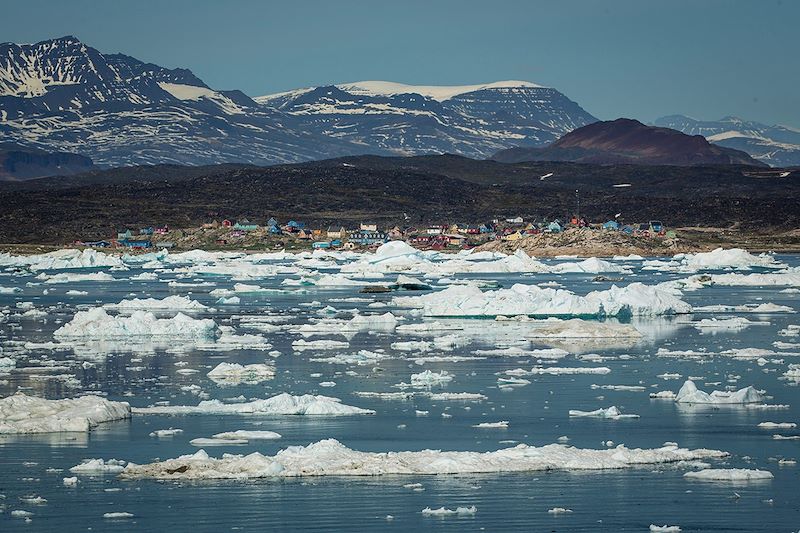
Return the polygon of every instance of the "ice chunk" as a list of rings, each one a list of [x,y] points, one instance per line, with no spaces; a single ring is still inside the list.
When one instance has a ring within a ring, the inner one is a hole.
[[[734,392],[714,391],[709,394],[698,389],[692,380],[687,380],[676,395],[675,402],[682,403],[713,404],[741,404],[762,403],[765,398],[752,385]]]
[[[689,479],[707,481],[732,482],[744,482],[753,481],[770,480],[774,477],[771,472],[757,469],[705,469],[698,471],[688,472],[684,474],[685,478]]]
[[[0,400],[0,434],[17,434],[67,432],[87,432],[100,423],[129,418],[132,411],[128,403],[111,401],[95,396],[85,396],[73,399],[49,400],[18,393]]]
[[[218,330],[216,323],[210,319],[195,319],[179,312],[174,318],[158,318],[150,312],[139,310],[134,311],[130,316],[110,316],[104,308],[97,307],[84,311],[79,311],[70,322],[66,323],[54,332],[54,336],[58,338],[83,337],[100,338],[122,338],[136,336],[168,336],[180,338],[213,338]]]
[[[252,384],[256,384],[273,378],[275,374],[275,367],[265,364],[253,364],[243,365],[236,363],[223,362],[218,365],[206,375],[217,384],[234,385],[242,383]]]
[[[639,418],[639,415],[633,414],[622,414],[616,406],[612,406],[604,409],[603,408],[592,411],[569,410],[569,417],[590,417],[610,419],[615,420],[629,418]]]
[[[99,459],[88,459],[79,464],[69,469],[70,472],[75,474],[88,475],[117,474],[124,470],[125,462],[112,459],[107,460]]]
[[[458,507],[455,509],[450,509],[443,507],[436,509],[432,509],[429,507],[424,508],[420,513],[424,516],[444,517],[451,516],[472,516],[476,514],[477,510],[476,506],[471,506],[469,507]]]

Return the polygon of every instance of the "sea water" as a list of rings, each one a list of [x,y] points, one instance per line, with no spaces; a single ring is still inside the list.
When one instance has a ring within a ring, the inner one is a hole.
[[[799,342],[777,332],[800,321],[799,315],[722,313],[635,319],[634,324],[645,336],[636,343],[581,342],[540,344],[536,347],[563,347],[571,353],[556,366],[608,366],[609,375],[528,375],[529,386],[498,388],[497,373],[546,363],[530,357],[476,357],[474,351],[510,344],[524,336],[524,325],[511,332],[493,320],[436,319],[460,325],[464,330],[410,336],[367,331],[310,337],[350,341],[348,349],[294,351],[291,344],[301,336],[284,331],[265,334],[278,358],[262,350],[206,351],[173,349],[186,341],[165,338],[153,343],[100,342],[80,351],[25,348],[25,343],[52,342],[52,332],[83,308],[133,298],[186,295],[216,309],[194,315],[229,325],[235,315],[277,315],[298,326],[318,319],[321,306],[379,314],[390,310],[410,324],[424,319],[391,306],[392,294],[359,294],[359,288],[283,287],[283,275],[248,282],[276,291],[242,294],[239,305],[219,305],[209,291],[234,285],[226,276],[202,276],[212,286],[168,287],[175,274],[162,273],[156,281],[130,281],[141,269],[112,272],[117,281],[44,285],[32,274],[3,271],[0,286],[19,286],[23,292],[0,295],[0,307],[16,308],[17,302],[29,302],[46,313],[35,317],[11,316],[0,323],[0,346],[16,355],[18,369],[0,378],[0,398],[18,391],[53,399],[91,392],[142,407],[165,401],[173,405],[196,405],[199,397],[181,388],[195,384],[212,399],[263,398],[282,392],[337,396],[346,404],[375,410],[377,415],[332,418],[307,416],[135,416],[129,420],[102,424],[87,434],[74,433],[0,437],[0,530],[5,531],[398,531],[421,530],[450,531],[648,531],[650,524],[679,525],[683,531],[797,531],[800,527],[800,467],[777,461],[800,458],[800,440],[773,440],[772,434],[797,435],[799,431],[758,429],[759,422],[800,422],[800,395],[796,383],[781,378],[789,363],[800,362],[800,349],[775,349],[773,341]],[[282,439],[207,448],[209,455],[260,453],[272,455],[284,447],[334,438],[356,451],[389,451],[432,449],[488,451],[523,443],[540,446],[568,436],[570,445],[587,449],[619,444],[652,449],[672,440],[683,447],[725,450],[732,455],[714,467],[767,469],[775,475],[771,481],[741,484],[697,482],[682,477],[688,468],[677,464],[612,471],[567,471],[472,475],[341,477],[196,482],[124,481],[113,475],[81,476],[75,488],[62,485],[69,468],[90,457],[146,463],[197,451],[189,440],[240,429],[277,431]],[[650,391],[677,390],[690,375],[704,391],[751,385],[768,392],[768,403],[790,405],[786,410],[761,410],[738,406],[686,406],[649,398]],[[455,379],[432,391],[482,393],[484,401],[384,400],[359,396],[356,392],[397,392],[396,385],[426,369],[449,372]],[[771,287],[710,287],[682,296],[694,306],[772,302],[800,310],[800,296]],[[275,378],[258,384],[218,385],[205,375],[222,361],[246,364],[269,361],[277,368]],[[502,284],[556,282],[579,294],[610,287],[611,282],[594,282],[592,274],[535,275],[483,274],[478,278]],[[392,350],[393,341],[426,340],[452,332],[469,339],[465,346],[422,353]],[[734,331],[700,332],[690,322],[709,317],[738,316],[769,323]],[[392,357],[364,366],[314,362],[310,359],[363,350],[383,350]],[[591,410],[612,405],[641,418],[620,420],[568,417],[569,409]],[[764,365],[719,354],[722,350],[760,348],[776,351]],[[644,271],[630,263],[635,272],[619,284],[637,281],[650,285],[685,275]],[[424,517],[422,508],[476,506],[474,516]],[[658,357],[657,350],[712,352],[702,357]],[[421,362],[419,356],[465,356],[468,361]],[[184,431],[170,438],[150,438],[151,431],[173,427]],[[507,429],[479,429],[475,424],[509,420]],[[643,386],[645,391],[607,390],[592,385]],[[10,515],[16,509],[31,512],[30,521]],[[129,519],[108,519],[104,513],[132,513]],[[577,361],[588,354],[600,356],[602,363]],[[792,267],[800,264],[797,257],[777,256]],[[30,504],[24,498],[45,497],[46,503]],[[681,379],[659,379],[664,373],[680,373]],[[352,297],[369,298],[369,302],[341,302]],[[558,506],[572,511],[561,514],[547,513]],[[67,290],[86,291],[86,295],[66,295]],[[371,302],[384,302],[387,307],[367,307]]]

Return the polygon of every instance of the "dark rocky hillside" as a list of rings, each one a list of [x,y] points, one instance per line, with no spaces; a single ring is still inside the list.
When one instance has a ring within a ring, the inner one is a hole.
[[[785,178],[745,176],[752,167],[730,166],[679,167],[669,166],[609,166],[545,162],[509,164],[450,156],[430,156],[408,158],[356,157],[273,167],[164,167],[144,167],[143,171],[120,169],[106,171],[115,179],[103,184],[103,172],[72,177],[69,186],[52,188],[54,178],[0,187],[0,242],[33,242],[62,243],[78,239],[109,238],[118,228],[167,223],[174,227],[193,227],[211,219],[246,217],[261,224],[270,215],[285,221],[291,217],[319,226],[335,220],[354,223],[367,220],[391,224],[489,220],[494,217],[520,215],[529,218],[563,217],[576,211],[576,189],[579,193],[581,214],[599,222],[621,212],[626,221],[660,219],[670,226],[701,225],[765,230],[800,226],[800,173],[795,171]]]

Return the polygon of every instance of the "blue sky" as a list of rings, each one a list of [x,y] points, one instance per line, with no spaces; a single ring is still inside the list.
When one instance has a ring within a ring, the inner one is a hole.
[[[548,1],[398,0],[224,1],[191,0],[150,1],[28,0],[3,4],[0,19],[0,41],[31,42],[71,34],[103,52],[121,52],[168,67],[188,67],[214,89],[240,89],[253,96],[300,87],[370,79],[382,79],[417,84],[468,84],[507,79],[520,79],[555,87],[603,120],[624,116],[649,121],[666,114],[681,113],[705,120],[727,115],[800,127],[800,43],[797,37],[800,20],[800,0],[664,0]]]

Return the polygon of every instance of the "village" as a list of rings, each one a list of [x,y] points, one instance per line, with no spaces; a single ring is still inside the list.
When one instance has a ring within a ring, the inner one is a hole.
[[[618,233],[622,235],[651,239],[675,237],[675,231],[668,231],[660,220],[626,225],[614,219],[601,223],[591,223],[577,216],[562,220],[527,220],[520,216],[501,218],[494,218],[491,222],[470,223],[434,224],[419,227],[398,225],[385,229],[372,222],[363,222],[354,227],[343,224],[333,224],[323,228],[310,227],[302,221],[290,220],[283,225],[275,218],[269,218],[263,225],[255,223],[246,218],[214,220],[193,228],[171,228],[167,225],[142,227],[135,230],[126,228],[118,232],[114,239],[91,241],[75,241],[73,245],[97,248],[117,248],[134,250],[202,248],[207,249],[325,249],[358,250],[373,249],[388,241],[402,240],[419,249],[436,250],[457,250],[468,249],[495,241],[510,243],[532,236],[544,234],[559,234],[571,229],[583,228],[590,231]]]

